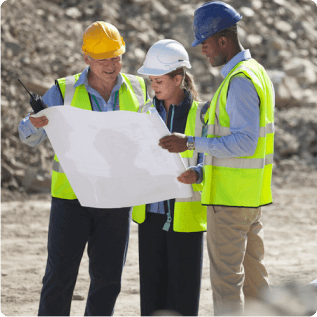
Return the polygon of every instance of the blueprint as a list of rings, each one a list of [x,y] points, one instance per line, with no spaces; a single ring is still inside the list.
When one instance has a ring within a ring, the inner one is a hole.
[[[192,196],[192,186],[178,182],[177,177],[187,169],[180,155],[163,150],[158,144],[160,137],[170,134],[162,120],[154,108],[151,114],[139,113],[124,111],[102,112],[89,111],[67,106],[58,106],[45,109],[33,116],[37,117],[45,115],[49,121],[45,129],[63,170],[67,177],[78,199],[82,206],[101,208],[117,208],[140,205],[175,198],[187,198]]]

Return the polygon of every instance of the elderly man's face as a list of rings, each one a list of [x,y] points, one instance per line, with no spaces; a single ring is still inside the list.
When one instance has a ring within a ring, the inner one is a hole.
[[[105,59],[94,59],[86,55],[85,55],[84,59],[87,65],[90,65],[90,71],[96,76],[102,80],[107,82],[111,82],[115,81],[122,67],[122,61],[121,56]]]
[[[225,56],[222,48],[220,43],[222,39],[218,39],[214,36],[211,36],[201,43],[202,47],[202,54],[206,56],[213,67],[217,67],[225,64]]]

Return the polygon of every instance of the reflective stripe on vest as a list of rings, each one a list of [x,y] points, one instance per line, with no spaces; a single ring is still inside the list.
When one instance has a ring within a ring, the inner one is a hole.
[[[243,65],[241,66],[240,66],[235,70],[244,70],[249,74],[252,79],[252,81],[257,83],[261,88],[263,90],[262,84],[261,83],[258,78],[250,68],[246,67]]]
[[[64,106],[71,106],[71,104],[73,97],[75,93],[76,88],[74,86],[76,82],[76,80],[75,76],[69,76],[65,78],[65,91],[64,102]]]
[[[136,97],[138,101],[139,107],[138,112],[142,112],[142,108],[144,104],[144,94],[141,85],[139,81],[136,77],[132,75],[126,74],[126,76],[129,80],[130,82]]]
[[[219,136],[226,136],[231,134],[230,127],[223,127],[219,125],[221,124],[208,124],[207,130],[207,134],[212,135]],[[259,130],[259,137],[264,137],[268,134],[270,133],[274,133],[274,123],[267,123],[265,127],[260,127]]]
[[[221,167],[230,167],[234,168],[251,169],[259,169],[264,168],[265,165],[273,164],[273,154],[267,154],[264,159],[260,158],[251,158],[247,159],[237,158],[219,158],[209,155],[205,157],[205,165],[209,165]]]
[[[263,67],[254,60],[240,62],[227,76],[217,91],[212,101],[208,110],[208,117],[207,138],[213,138],[231,135],[230,126],[230,119],[226,109],[227,95],[230,80],[235,76],[240,76],[241,73],[252,81],[260,100],[260,122],[258,143],[254,155],[246,157],[219,158],[206,154],[204,162],[204,171],[205,175],[204,186],[202,194],[202,203],[206,205],[219,205],[247,207],[256,207],[267,204],[272,203],[271,186],[271,181],[273,158],[274,142],[274,108],[272,84]]]

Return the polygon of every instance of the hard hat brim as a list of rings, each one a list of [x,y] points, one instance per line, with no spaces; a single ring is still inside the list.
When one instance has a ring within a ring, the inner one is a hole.
[[[159,69],[150,68],[143,66],[137,71],[140,74],[150,76],[161,76],[172,72],[176,69],[182,67],[186,67],[190,69],[191,67],[192,66],[188,63],[183,63],[182,65],[178,65],[177,67],[170,69],[165,70]]]
[[[144,75],[153,76],[159,76],[164,75],[170,72],[169,70],[167,71],[157,69],[149,68],[142,66],[137,72],[140,74]]]
[[[99,53],[95,53],[86,51],[83,50],[84,53],[88,55],[94,59],[106,59],[111,58],[122,55],[125,53],[125,46],[124,46],[120,48],[120,49],[112,51]]]
[[[191,45],[191,47],[195,47],[202,43],[204,39],[199,40],[195,39],[195,40]]]

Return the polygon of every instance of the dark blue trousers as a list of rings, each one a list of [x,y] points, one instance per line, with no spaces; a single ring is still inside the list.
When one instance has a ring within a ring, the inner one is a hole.
[[[140,280],[141,306],[141,316],[147,316],[152,315],[154,311],[161,310],[172,310],[186,316],[198,316],[203,254],[203,232],[185,233],[172,231],[172,225],[168,232],[162,230],[163,226],[167,219],[166,215],[151,213],[147,212],[145,222],[139,225],[139,258]]]
[[[48,257],[39,307],[39,316],[65,316],[70,314],[71,302],[80,264],[85,247],[88,242],[89,270],[91,281],[86,305],[85,316],[109,316],[113,314],[115,302],[121,289],[121,276],[127,253],[131,216],[131,208],[109,209],[101,209],[82,207],[77,200],[68,200],[52,198],[48,237]]]

